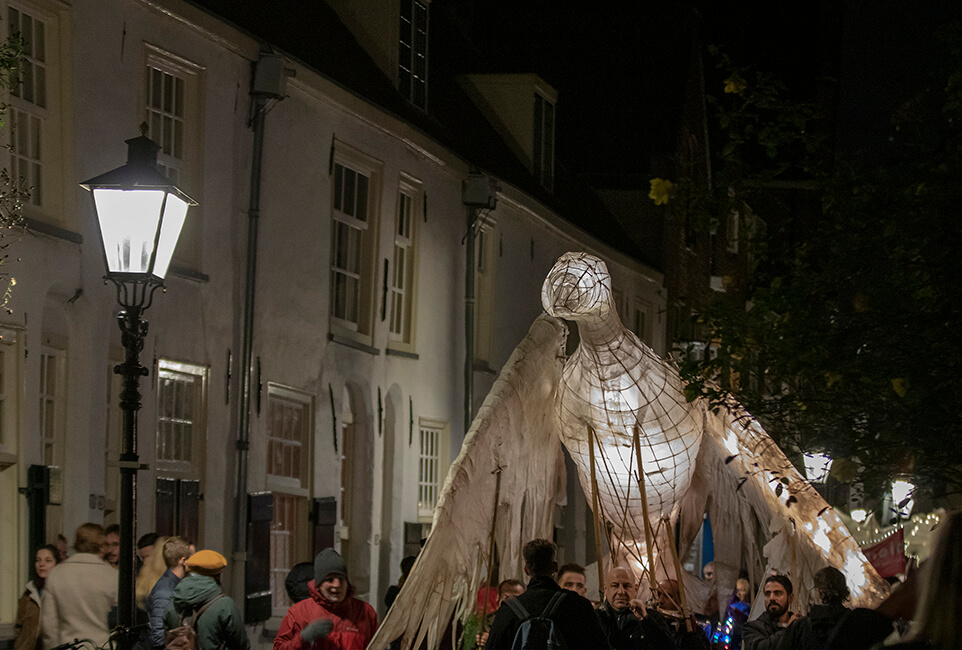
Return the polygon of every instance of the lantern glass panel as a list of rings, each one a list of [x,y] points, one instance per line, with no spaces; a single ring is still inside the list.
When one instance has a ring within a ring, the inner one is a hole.
[[[158,244],[153,274],[161,279],[165,277],[176,245],[185,220],[189,204],[171,192],[167,198],[165,211],[161,228],[160,238]]]
[[[165,190],[129,190],[96,188],[93,192],[109,273],[148,274],[165,194]]]

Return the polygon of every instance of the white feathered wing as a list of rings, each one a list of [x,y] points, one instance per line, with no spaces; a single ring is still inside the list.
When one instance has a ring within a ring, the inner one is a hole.
[[[740,567],[747,566],[753,585],[760,587],[765,577],[773,572],[789,575],[794,585],[795,609],[804,612],[815,599],[813,576],[821,567],[832,566],[844,572],[854,606],[875,607],[888,592],[888,586],[867,560],[835,511],[800,473],[758,422],[735,402],[715,413],[697,402],[704,415],[704,435],[698,458],[696,476],[679,506],[680,538],[684,547],[695,535],[707,510],[711,521],[715,553],[715,577],[722,606],[734,583]],[[753,618],[764,610],[763,595],[759,587],[753,609]]]
[[[561,370],[565,328],[561,321],[545,314],[537,318],[526,336],[512,354],[478,412],[466,436],[460,452],[449,471],[436,508],[431,533],[400,593],[368,647],[375,650],[387,648],[394,639],[402,639],[401,648],[417,648],[426,640],[428,648],[436,648],[453,616],[460,618],[467,608],[474,606],[478,589],[487,577],[489,544],[493,518],[497,467],[502,469],[496,536],[501,578],[522,577],[521,549],[525,541],[538,537],[551,537],[555,505],[565,500],[565,470],[555,402]]]

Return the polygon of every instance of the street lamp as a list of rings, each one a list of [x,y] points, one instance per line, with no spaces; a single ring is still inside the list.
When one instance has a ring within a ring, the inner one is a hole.
[[[189,207],[197,204],[157,169],[156,161],[158,145],[144,135],[128,140],[128,159],[125,165],[81,183],[81,187],[91,192],[100,231],[107,271],[105,278],[115,284],[121,310],[118,315],[125,355],[125,363],[115,366],[114,372],[124,377],[120,403],[123,413],[123,438],[119,466],[121,474],[118,624],[122,631],[129,632],[135,624],[134,558],[134,539],[136,528],[136,474],[140,467],[137,451],[137,413],[141,406],[139,387],[140,377],[148,375],[148,370],[139,364],[139,354],[143,347],[149,324],[140,317],[151,304],[154,291],[162,285]],[[133,648],[135,635],[128,633],[121,636],[121,648]]]

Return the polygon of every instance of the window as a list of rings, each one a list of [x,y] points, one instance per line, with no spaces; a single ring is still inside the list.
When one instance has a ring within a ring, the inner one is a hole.
[[[267,444],[266,465],[267,483],[273,494],[273,517],[270,530],[270,585],[272,596],[272,615],[283,616],[290,605],[285,587],[286,576],[299,559],[309,554],[308,541],[310,526],[307,522],[308,506],[313,410],[313,396],[298,390],[269,383],[267,405]]]
[[[206,403],[208,370],[203,366],[160,359],[158,366],[156,457],[157,474],[155,496],[155,531],[163,535],[178,535],[195,542],[200,539],[200,502],[206,440]]]
[[[728,252],[737,253],[739,249],[739,228],[740,214],[738,210],[731,210],[728,216],[726,226],[726,242]]]
[[[376,239],[376,213],[379,173],[375,166],[359,164],[366,161],[357,155],[354,160],[342,159],[335,162],[332,175],[333,217],[332,229],[331,308],[332,328],[367,344],[371,342],[373,303],[374,250]]]
[[[427,91],[427,77],[428,11],[427,4],[418,0],[400,0],[398,76],[398,91],[416,106],[422,109],[426,109]]]
[[[310,526],[307,520],[311,451],[310,447],[314,399],[311,394],[275,384],[268,384],[267,394],[267,483],[274,497],[274,517],[271,523],[271,547],[270,560],[272,612],[274,616],[283,616],[290,605],[284,583],[288,573],[301,557],[308,555],[308,539]]]
[[[308,487],[312,418],[312,395],[293,389],[271,384],[268,389],[268,404],[267,461],[266,472],[273,486],[282,486],[287,490],[306,493]]]
[[[62,349],[44,346],[40,352],[39,423],[42,465],[50,467],[50,504],[47,509],[47,538],[52,539],[63,530],[63,477],[66,417],[65,411],[67,394],[66,352]]]
[[[11,454],[15,452],[17,447],[18,407],[18,392],[20,371],[19,360],[23,354],[19,336],[17,331],[0,327],[0,454]],[[3,466],[4,461],[0,465],[1,470]]]
[[[186,84],[183,76],[172,71],[169,67],[154,63],[148,63],[147,76],[147,95],[146,104],[148,131],[148,136],[160,146],[158,153],[158,169],[176,184],[181,184],[181,172],[185,156],[185,98]]]
[[[27,6],[11,3],[7,10],[7,36],[19,36],[23,42],[23,59],[17,75],[17,82],[9,94],[9,172],[30,195],[25,201],[26,216],[55,222],[60,226],[67,226],[63,200],[61,160],[69,159],[64,154],[59,122],[60,88],[58,82],[59,42],[58,15],[56,11],[42,11],[34,5]]]
[[[635,300],[630,315],[630,329],[648,346],[652,346],[651,319],[652,308],[649,303],[639,300]]]
[[[490,360],[493,291],[495,258],[498,246],[493,222],[488,216],[478,226],[475,238],[475,332],[474,349],[475,363],[485,367]]]
[[[555,105],[538,93],[534,93],[534,97],[533,154],[533,173],[540,183],[549,190],[553,189],[554,155],[554,135]]]
[[[413,318],[415,271],[415,231],[420,204],[423,199],[419,187],[402,180],[398,193],[394,235],[394,241],[389,303],[389,341],[408,345],[413,348]]]
[[[146,59],[144,118],[148,128],[147,135],[158,144],[158,169],[195,199],[199,199],[199,192],[202,187],[201,168],[202,141],[201,134],[200,101],[202,67],[175,55],[152,46],[147,46]],[[202,218],[196,206],[189,213],[174,253],[173,265],[194,269],[200,268]]]
[[[447,461],[447,446],[446,441],[447,427],[446,423],[421,418],[419,425],[418,514],[420,521],[431,521],[438,498],[443,477],[442,471],[446,469]]]
[[[65,395],[66,389],[66,367],[64,351],[44,347],[40,355],[39,417],[42,452],[42,463],[47,466],[63,466],[63,446]]]
[[[161,360],[158,373],[158,421],[156,443],[156,459],[159,467],[179,472],[192,473],[199,469],[205,435],[203,419],[203,405],[206,371],[203,367]]]

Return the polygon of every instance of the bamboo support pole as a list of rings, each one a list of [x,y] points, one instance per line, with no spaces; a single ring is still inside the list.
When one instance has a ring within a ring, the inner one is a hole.
[[[497,519],[501,485],[502,471],[503,467],[499,467],[492,472],[496,475],[496,481],[492,522],[489,541],[488,558],[488,577],[485,589],[481,633],[487,632],[487,611],[489,598],[487,590],[491,585],[494,578],[494,559],[495,543]]]
[[[687,605],[687,601],[684,583],[682,575],[682,569],[678,552],[676,548],[674,535],[669,518],[666,515],[663,519],[674,564],[678,586],[680,604],[682,616],[684,617],[687,631],[691,632],[693,631],[690,614]]]
[[[648,573],[651,591],[653,595],[656,591],[656,583],[654,575],[655,568],[653,556],[654,535],[651,526],[649,515],[641,451],[639,430],[636,424],[633,429],[633,442],[636,454],[638,473],[638,479],[642,503],[646,550],[648,562]]]
[[[600,520],[600,503],[596,472],[595,441],[594,442],[595,433],[592,427],[588,426],[589,453],[590,465],[590,473],[592,488],[592,504],[594,527],[594,533],[597,559],[599,596],[603,602],[604,584],[603,553],[601,543]]]

